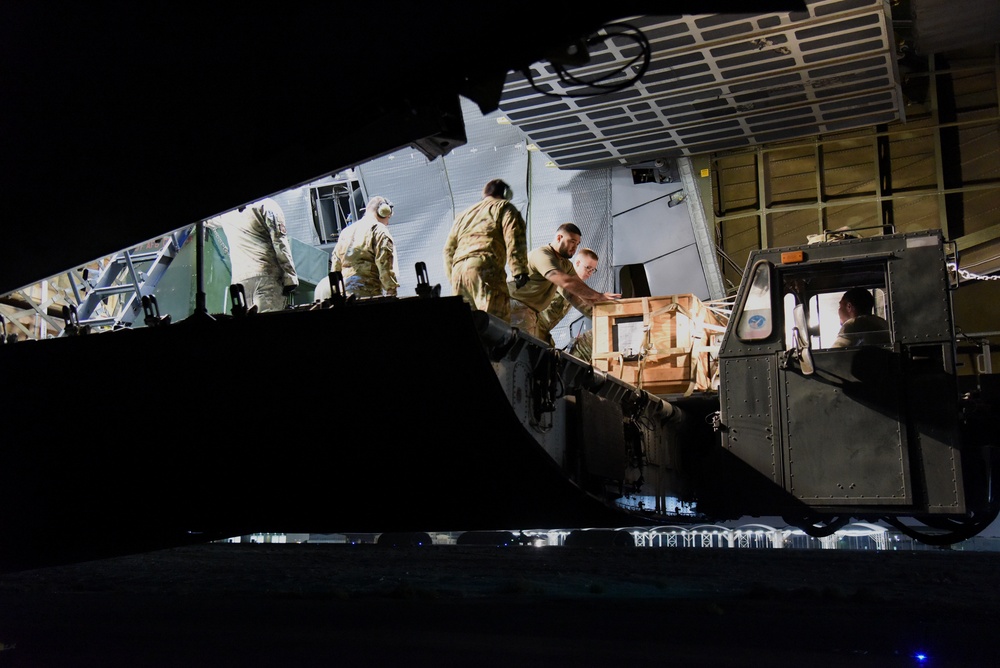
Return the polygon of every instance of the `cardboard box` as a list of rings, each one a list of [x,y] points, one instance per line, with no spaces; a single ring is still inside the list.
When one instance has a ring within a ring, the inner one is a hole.
[[[717,391],[717,355],[727,318],[710,309],[694,294],[680,294],[664,296],[634,298],[596,304],[593,311],[593,342],[592,365],[598,369],[656,395],[689,394],[695,391]]]

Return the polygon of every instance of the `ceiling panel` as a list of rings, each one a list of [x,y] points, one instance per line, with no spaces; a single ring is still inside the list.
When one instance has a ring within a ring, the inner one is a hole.
[[[499,109],[559,168],[587,168],[616,164],[638,164],[654,158],[700,154],[902,120],[902,105],[890,11],[884,0],[814,0],[806,3],[807,12],[632,17],[608,26],[586,41],[587,63],[558,65],[543,61],[508,76]],[[643,74],[642,70],[647,43],[649,59]]]
[[[994,44],[1000,34],[1000,3],[995,0],[964,0],[957,3],[953,0],[910,0],[911,12],[915,26],[914,35],[916,50],[922,54],[936,53],[959,47],[971,47]]]

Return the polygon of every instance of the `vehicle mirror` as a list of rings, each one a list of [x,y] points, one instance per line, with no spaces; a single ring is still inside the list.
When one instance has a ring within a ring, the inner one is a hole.
[[[814,373],[814,367],[810,349],[807,347],[799,350],[800,358],[800,367],[803,375],[810,375]]]
[[[811,337],[806,318],[803,304],[799,304],[794,307],[793,313],[794,323],[796,333],[796,344],[799,349],[804,348],[808,350],[811,349]]]
[[[811,338],[806,319],[804,307],[801,303],[794,307],[793,313],[794,325],[794,335],[797,355],[803,375],[810,375],[814,372],[814,368],[811,353]]]

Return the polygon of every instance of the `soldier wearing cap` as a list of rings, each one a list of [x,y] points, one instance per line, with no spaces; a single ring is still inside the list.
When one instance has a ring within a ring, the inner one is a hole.
[[[398,296],[398,262],[393,238],[387,226],[395,207],[386,197],[378,195],[369,200],[363,217],[342,230],[331,257],[330,272],[339,271],[343,277],[345,293],[361,297]],[[332,294],[328,275],[317,286],[314,295],[317,300],[328,299]]]
[[[443,256],[446,275],[455,295],[461,296],[475,309],[485,311],[505,320],[510,318],[510,297],[507,281],[507,264],[519,284],[527,279],[527,257],[526,224],[518,209],[510,201],[513,195],[510,186],[500,179],[492,179],[483,189],[483,199],[465,210],[456,217],[445,244]]]

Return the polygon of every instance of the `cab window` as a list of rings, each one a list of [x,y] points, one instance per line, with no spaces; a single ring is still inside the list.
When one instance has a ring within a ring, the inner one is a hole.
[[[771,294],[771,264],[762,261],[756,267],[751,285],[742,310],[736,330],[739,339],[745,341],[754,341],[768,338],[773,330],[773,320]]]
[[[873,315],[888,324],[889,316],[889,296],[885,286],[885,270],[882,264],[846,268],[842,266],[815,268],[800,272],[789,272],[782,276],[782,305],[785,327],[784,335],[786,348],[795,348],[793,309],[799,302],[805,305],[811,347],[815,350],[843,347],[844,341],[837,341],[841,332],[840,303],[846,291],[853,288],[861,288],[867,290],[874,300]],[[891,343],[891,331],[886,331],[877,338],[865,337],[864,343],[886,344]]]

